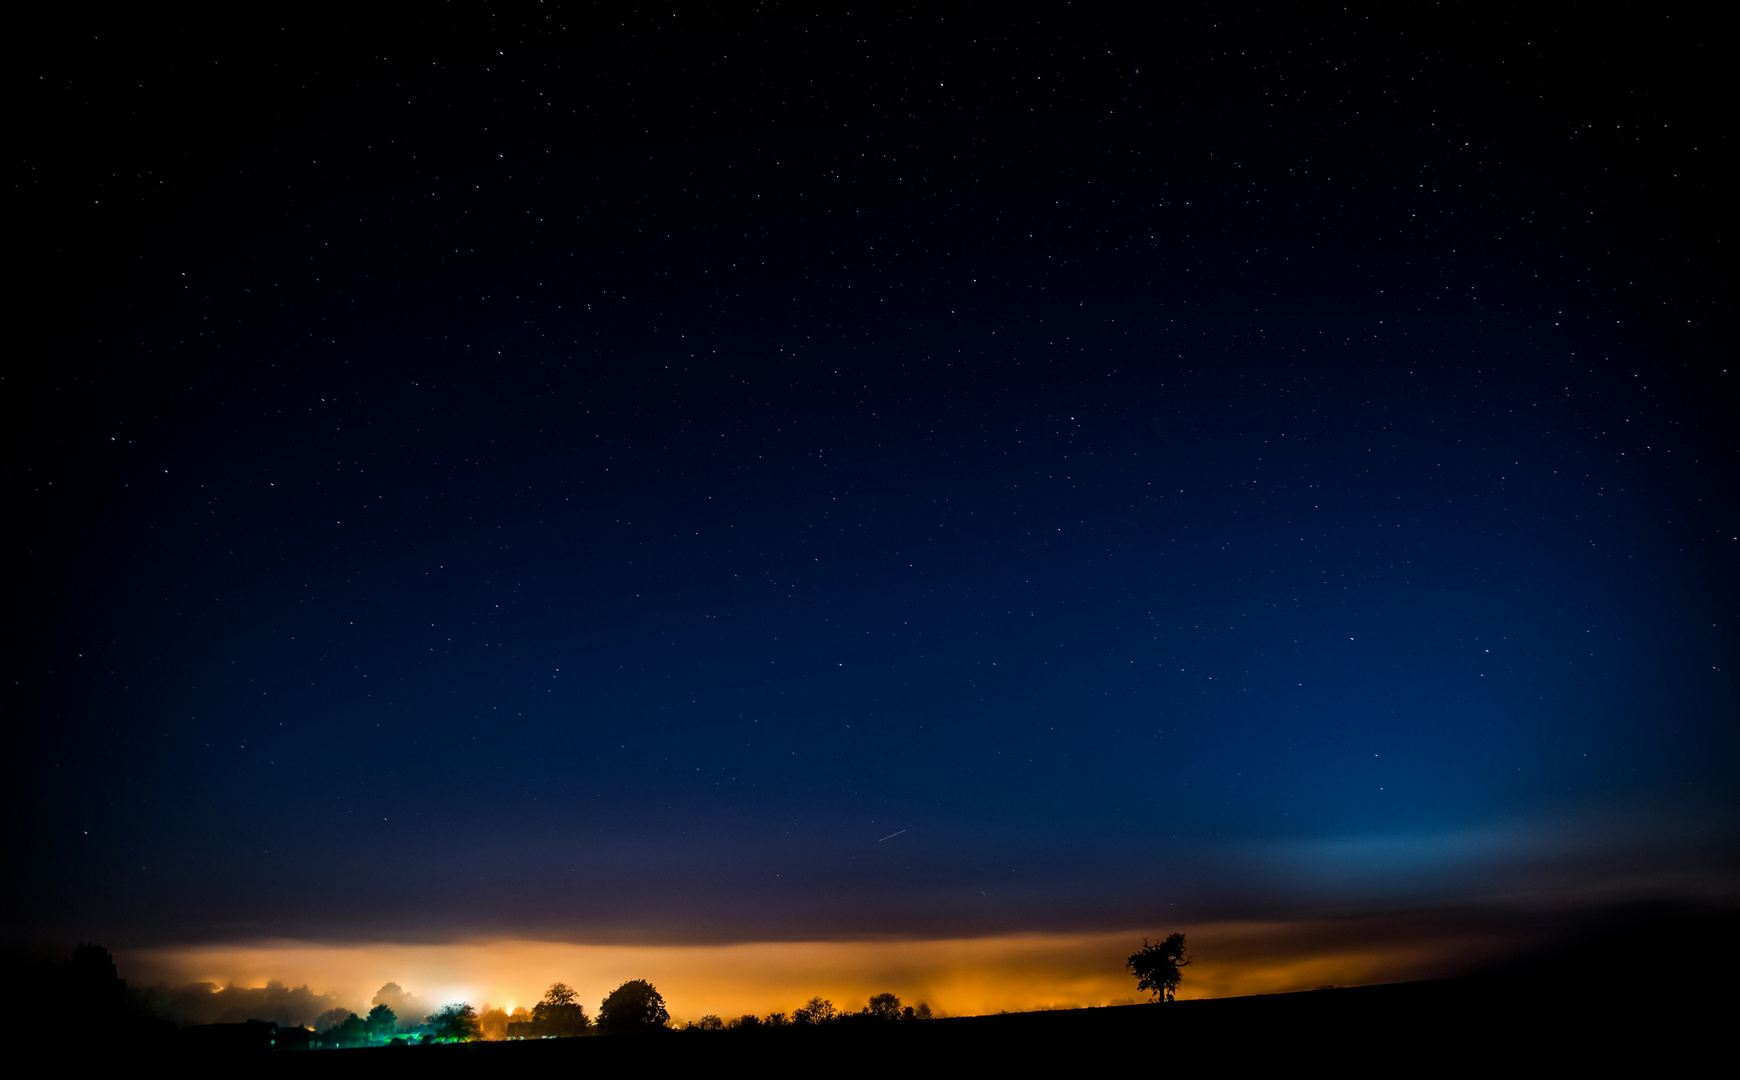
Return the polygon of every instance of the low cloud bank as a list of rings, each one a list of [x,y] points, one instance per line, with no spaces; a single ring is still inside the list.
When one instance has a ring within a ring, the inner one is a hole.
[[[353,1013],[366,1015],[371,1007],[384,1005],[393,1011],[400,1031],[413,1030],[438,1008],[392,982],[387,983],[361,1008],[340,1000],[339,994],[314,992],[307,984],[293,987],[275,978],[255,987],[198,980],[178,985],[156,985],[130,990],[132,1005],[143,1014],[170,1021],[180,1027],[267,1019],[283,1026],[300,1026],[323,1030],[338,1025]]]
[[[239,1023],[250,1019],[269,1020],[285,1026],[314,1026],[322,1015],[342,1008],[337,998],[329,994],[313,992],[307,985],[291,987],[275,979],[258,988],[207,982],[193,982],[177,986],[151,986],[134,991],[139,1007],[148,1014],[170,1021],[182,1027],[218,1023]]]

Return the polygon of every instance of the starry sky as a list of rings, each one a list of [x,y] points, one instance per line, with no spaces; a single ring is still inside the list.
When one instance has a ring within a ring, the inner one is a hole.
[[[1636,14],[1637,24],[1269,10],[1171,9],[1164,17],[996,7],[828,15],[772,4],[756,8],[469,8],[421,21],[44,24],[16,89],[26,107],[12,196],[35,273],[14,295],[19,350],[6,368],[12,549],[9,713],[13,936],[159,948],[272,939],[325,942],[527,939],[667,945],[1165,931],[1175,924],[1463,908],[1557,910],[1620,902],[1727,903],[1734,894],[1736,427],[1723,162],[1732,134],[1715,116],[1711,36],[1678,15]]]

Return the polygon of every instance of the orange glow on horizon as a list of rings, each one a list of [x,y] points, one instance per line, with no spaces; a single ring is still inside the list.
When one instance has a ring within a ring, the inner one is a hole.
[[[944,1016],[1125,1003],[1139,1000],[1123,960],[1141,944],[1140,931],[1067,935],[1024,934],[968,939],[653,946],[588,944],[511,939],[435,944],[329,944],[287,941],[122,951],[117,956],[123,975],[136,985],[207,983],[257,987],[271,980],[331,995],[360,1014],[384,983],[395,982],[433,1007],[450,1002],[492,1003],[536,1001],[551,982],[569,983],[592,1015],[605,994],[627,979],[646,978],[659,988],[678,1023],[710,1013],[726,1017],[790,1011],[814,995],[829,998],[841,1009],[856,1010],[873,994],[891,990],[907,1004],[925,1001]],[[1450,974],[1505,950],[1503,941],[1484,934],[1397,934],[1394,928],[1324,920],[1286,923],[1223,923],[1184,927],[1195,963],[1186,969],[1180,999],[1221,997],[1406,980]]]

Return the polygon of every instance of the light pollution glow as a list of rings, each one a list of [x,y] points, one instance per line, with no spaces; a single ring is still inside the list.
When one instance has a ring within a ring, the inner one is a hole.
[[[332,995],[361,1013],[377,990],[390,980],[433,1005],[456,1001],[509,1008],[532,1005],[550,983],[562,980],[575,988],[591,1013],[606,993],[629,978],[646,978],[660,989],[677,1023],[711,1013],[723,1016],[788,1011],[817,995],[856,1009],[872,994],[891,990],[909,1005],[923,1000],[946,1016],[1123,1003],[1138,1000],[1123,961],[1141,942],[1143,931],[1064,935],[1023,934],[969,939],[832,942],[763,942],[720,945],[608,945],[508,939],[441,944],[324,944],[288,941],[120,951],[122,973],[137,985],[203,983],[256,987],[272,980]],[[1467,929],[1428,934],[1340,920],[1206,924],[1184,927],[1196,963],[1187,969],[1179,998],[1221,997],[1406,980],[1456,973],[1509,949],[1504,937]]]

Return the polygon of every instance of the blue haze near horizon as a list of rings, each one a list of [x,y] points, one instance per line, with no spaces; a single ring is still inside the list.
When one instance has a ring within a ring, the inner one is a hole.
[[[1706,500],[1707,438],[1661,405],[1647,334],[1506,267],[1467,221],[1352,267],[1300,243],[1255,265],[1231,209],[1197,208],[1229,249],[1211,258],[1163,232],[1169,193],[1141,188],[1005,202],[987,229],[974,205],[896,209],[807,236],[804,220],[499,265],[363,289],[259,331],[209,372],[140,448],[133,482],[112,507],[114,601],[84,749],[115,803],[87,799],[76,820],[137,897],[188,934],[529,931],[690,936],[977,932],[1138,922],[1160,902],[1194,911],[1289,910],[1288,888],[1245,853],[1354,838],[1435,837],[1638,807],[1685,816],[1719,806],[1732,752],[1722,616],[1698,582],[1722,563],[1721,509]],[[861,249],[885,251],[890,271],[834,266]]]

